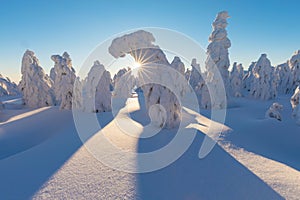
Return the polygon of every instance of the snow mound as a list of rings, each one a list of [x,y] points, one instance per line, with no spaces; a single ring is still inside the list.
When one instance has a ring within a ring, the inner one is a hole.
[[[27,50],[24,54],[22,60],[22,68],[21,66],[22,78],[19,87],[23,95],[23,100],[25,105],[29,107],[35,108],[53,105],[54,101],[53,90],[51,89],[52,85],[52,80],[45,73],[41,66],[40,66],[38,58],[35,55],[33,51]]]
[[[265,115],[267,119],[268,118],[274,118],[278,120],[278,121],[282,121],[282,117],[281,116],[280,111],[282,111],[283,107],[284,106],[276,102],[274,103],[273,103],[267,111]]]

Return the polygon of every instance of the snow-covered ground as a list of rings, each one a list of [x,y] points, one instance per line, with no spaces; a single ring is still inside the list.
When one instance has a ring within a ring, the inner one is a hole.
[[[199,131],[194,141],[185,154],[175,162],[165,168],[154,172],[138,174],[121,172],[108,167],[93,157],[83,143],[94,144],[100,134],[104,134],[119,147],[132,151],[141,152],[147,152],[161,147],[168,143],[173,137],[172,130],[163,130],[152,138],[144,139],[133,138],[123,133],[110,112],[96,114],[103,129],[99,132],[89,136],[87,141],[82,142],[77,134],[70,110],[59,111],[59,107],[47,107],[39,109],[22,109],[19,100],[5,99],[4,103],[6,109],[2,111],[0,123],[0,199],[137,199],[284,199],[297,199],[300,195],[300,159],[298,155],[300,143],[300,128],[291,117],[292,109],[290,105],[288,96],[283,96],[275,100],[284,106],[282,113],[282,122],[272,119],[265,119],[265,112],[274,101],[259,101],[242,98],[236,99],[232,108],[228,109],[225,125],[233,131],[224,134],[212,151],[208,156],[202,159],[198,158],[199,150],[205,135],[205,127],[211,123],[207,118],[211,112],[201,109],[201,115],[195,116],[203,121],[198,125]],[[131,118],[121,118],[130,124],[130,119],[144,125],[149,119],[143,106],[138,106],[137,98],[131,98],[128,104]],[[118,158],[110,154],[112,160],[118,163]],[[184,117],[196,117],[187,112]],[[136,167],[141,164],[137,158]]]

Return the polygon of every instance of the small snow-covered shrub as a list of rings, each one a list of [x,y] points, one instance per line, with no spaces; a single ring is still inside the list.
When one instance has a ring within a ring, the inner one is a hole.
[[[282,121],[282,117],[281,116],[280,111],[282,111],[283,107],[284,106],[276,102],[274,103],[273,103],[267,111],[266,114],[266,118],[274,118],[278,120],[278,121]]]
[[[292,115],[296,120],[297,123],[300,124],[300,108],[299,104],[300,96],[300,87],[298,86],[295,91],[294,95],[292,96],[290,101],[293,109]]]

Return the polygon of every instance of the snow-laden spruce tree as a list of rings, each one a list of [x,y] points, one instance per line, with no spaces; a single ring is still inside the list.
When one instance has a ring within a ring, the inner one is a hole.
[[[235,97],[240,97],[242,96],[243,84],[244,70],[242,64],[237,64],[236,61],[233,65],[232,70],[230,73],[230,83],[232,95]]]
[[[35,108],[53,105],[54,101],[54,97],[52,88],[52,80],[45,73],[41,66],[40,66],[38,58],[35,55],[33,51],[27,50],[24,54],[22,60],[22,65],[21,69],[22,77],[19,86],[19,88],[23,95],[23,100],[25,105],[29,107]]]
[[[278,120],[278,121],[282,121],[282,119],[280,111],[282,111],[283,107],[284,106],[276,102],[274,103],[273,103],[267,111],[265,115],[267,119],[268,118],[274,118]]]
[[[114,88],[115,86],[115,85],[121,77],[125,74],[130,70],[132,69],[129,68],[125,69],[127,68],[123,68],[119,70],[114,76],[112,81],[113,83],[112,84]]]
[[[293,84],[294,78],[291,70],[288,64],[288,62],[281,64],[277,66],[276,65],[275,71],[276,69],[276,74],[278,77],[279,78],[277,90],[278,90],[278,93],[283,94],[288,94],[292,92],[293,88]]]
[[[11,96],[15,96],[20,94],[20,91],[18,90],[18,86],[7,77],[6,78],[0,74],[0,96],[10,95]]]
[[[254,65],[255,67],[256,62],[252,62],[248,69],[247,73],[244,75],[243,80],[243,87],[247,94],[248,93],[249,93],[251,89],[251,84],[254,78],[253,72],[252,72]]]
[[[300,99],[300,86],[298,86],[295,91],[290,101],[292,106],[293,111],[292,114],[293,118],[295,118],[298,125],[299,124],[300,126],[300,107],[299,103]]]
[[[54,78],[54,86],[53,86],[57,105],[60,105],[60,109],[65,109],[69,110],[72,109],[73,88],[76,77],[74,68],[72,67],[72,63],[69,54],[65,52],[62,56],[58,55],[52,55],[51,58],[54,62],[55,63],[53,69],[51,69],[52,73],[51,72],[51,77]]]
[[[227,33],[226,28],[228,24],[226,19],[229,18],[227,11],[223,11],[218,13],[215,20],[212,25],[213,31],[210,36],[209,39],[210,44],[208,45],[207,52],[207,59],[205,65],[207,72],[207,83],[210,87],[212,92],[214,93],[215,99],[219,99],[213,103],[218,105],[212,105],[208,102],[204,105],[201,106],[204,107],[222,108],[226,107],[226,98],[222,97],[216,97],[219,95],[225,95],[220,91],[223,89],[218,86],[223,82],[224,83],[225,91],[228,98],[230,90],[229,73],[228,69],[230,65],[228,49],[230,48],[231,44],[230,40],[227,37]],[[218,70],[221,76],[221,77],[217,74],[216,70]]]
[[[129,53],[135,60],[143,65],[138,72],[137,79],[137,86],[141,86],[145,99],[147,109],[151,112],[151,118],[158,121],[153,123],[161,127],[171,128],[176,127],[180,124],[181,118],[181,106],[176,96],[184,95],[185,93],[182,86],[183,82],[186,84],[186,80],[182,81],[176,80],[181,72],[175,70],[168,61],[165,54],[163,52],[158,46],[154,45],[155,39],[151,33],[142,30],[129,34],[127,34],[121,37],[114,39],[109,49],[110,54],[116,58],[124,56]],[[184,75],[180,76],[184,79]]]
[[[192,87],[197,97],[199,104],[200,108],[201,107],[202,95],[203,91],[205,88],[205,82],[202,76],[203,76],[201,73],[200,64],[198,64],[196,59],[194,58],[191,63],[192,68],[191,71],[189,81],[190,86]],[[204,97],[205,98],[209,98],[209,93],[208,96]],[[210,101],[210,99],[207,100]]]
[[[288,62],[289,63],[289,67],[290,67],[293,78],[293,86],[292,90],[294,91],[299,84],[300,86],[300,50],[299,50],[295,52],[292,56]]]
[[[84,96],[83,100],[84,106],[84,110],[88,112],[104,112],[111,111],[111,97],[112,95],[110,90],[111,80],[111,75],[99,61],[95,61],[94,64],[90,70],[84,84]]]
[[[268,59],[266,54],[262,54],[261,56],[254,66],[252,70],[253,76],[254,76],[250,87],[250,96],[257,99],[265,100],[274,99],[277,95],[277,80],[276,76],[275,71],[271,65],[270,60]]]
[[[171,61],[171,66],[178,71],[179,71],[183,76],[185,72],[185,68],[184,64],[178,56],[175,56],[172,62]]]

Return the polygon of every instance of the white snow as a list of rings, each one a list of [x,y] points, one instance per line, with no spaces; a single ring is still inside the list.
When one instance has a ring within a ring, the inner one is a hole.
[[[278,76],[279,80],[277,90],[279,94],[290,94],[293,89],[293,84],[294,78],[291,70],[288,64],[288,62],[281,64],[277,66],[276,67],[276,75]]]
[[[274,118],[280,121],[282,121],[282,117],[281,116],[280,111],[282,111],[283,107],[284,106],[276,102],[274,103],[273,103],[267,111],[265,115],[267,119],[268,118]]]
[[[242,64],[237,64],[236,61],[233,65],[232,71],[230,73],[230,80],[231,92],[234,97],[239,97],[243,96],[243,84],[244,70]]]
[[[29,107],[35,108],[47,106],[50,106],[54,104],[54,99],[52,87],[52,80],[45,73],[41,66],[40,66],[38,58],[35,55],[33,51],[27,50],[24,54],[22,60],[22,65],[21,69],[22,77],[19,87],[23,95],[24,104]]]
[[[141,30],[117,38],[113,40],[108,52],[116,58],[124,56],[129,53],[134,58],[136,62],[143,64],[138,71],[137,86],[142,88],[148,111],[153,105],[160,104],[165,110],[156,109],[158,118],[164,120],[158,123],[160,127],[171,128],[178,126],[181,120],[181,107],[178,98],[184,95],[184,84],[178,81],[178,77],[183,76],[184,68],[176,57],[173,66],[170,65],[163,51],[157,46],[152,43],[156,40],[151,33]],[[133,89],[134,85],[127,84],[121,87]],[[175,69],[176,70],[170,69],[174,67]],[[174,89],[172,92],[170,88]],[[157,80],[154,83],[153,80]],[[156,106],[155,108],[161,108]],[[163,116],[166,115],[166,118]]]
[[[277,80],[275,75],[275,71],[271,65],[270,60],[268,59],[266,54],[262,54],[259,59],[255,64],[253,67],[252,71],[253,75],[253,79],[250,85],[250,96],[257,99],[264,100],[274,99],[277,95]]]
[[[83,102],[84,110],[88,112],[104,112],[111,111],[111,97],[112,95],[110,90],[111,80],[111,76],[110,74],[99,61],[95,61],[94,64],[90,70],[86,79],[84,83],[83,90],[84,95]]]
[[[58,55],[52,55],[51,58],[54,62],[54,67],[51,71],[51,77],[54,78],[54,85],[53,83],[54,92],[56,100],[56,104],[59,105],[61,110],[65,109],[69,110],[72,108],[72,104],[73,88],[76,77],[74,68],[72,67],[72,63],[70,57],[68,53],[64,52],[62,56]]]
[[[300,86],[300,50],[299,50],[295,52],[294,53],[288,62],[289,64],[289,66],[292,72],[293,80],[293,90],[295,90],[295,89],[299,84]]]
[[[290,100],[293,110],[292,115],[296,120],[296,121],[300,126],[300,107],[299,103],[300,99],[300,86],[298,86],[295,91],[295,92],[291,98],[291,100]]]
[[[11,82],[11,81],[7,76],[6,78],[0,74],[0,96],[8,95],[15,96],[19,95],[20,94],[20,90],[19,92],[17,85],[13,82]]]

